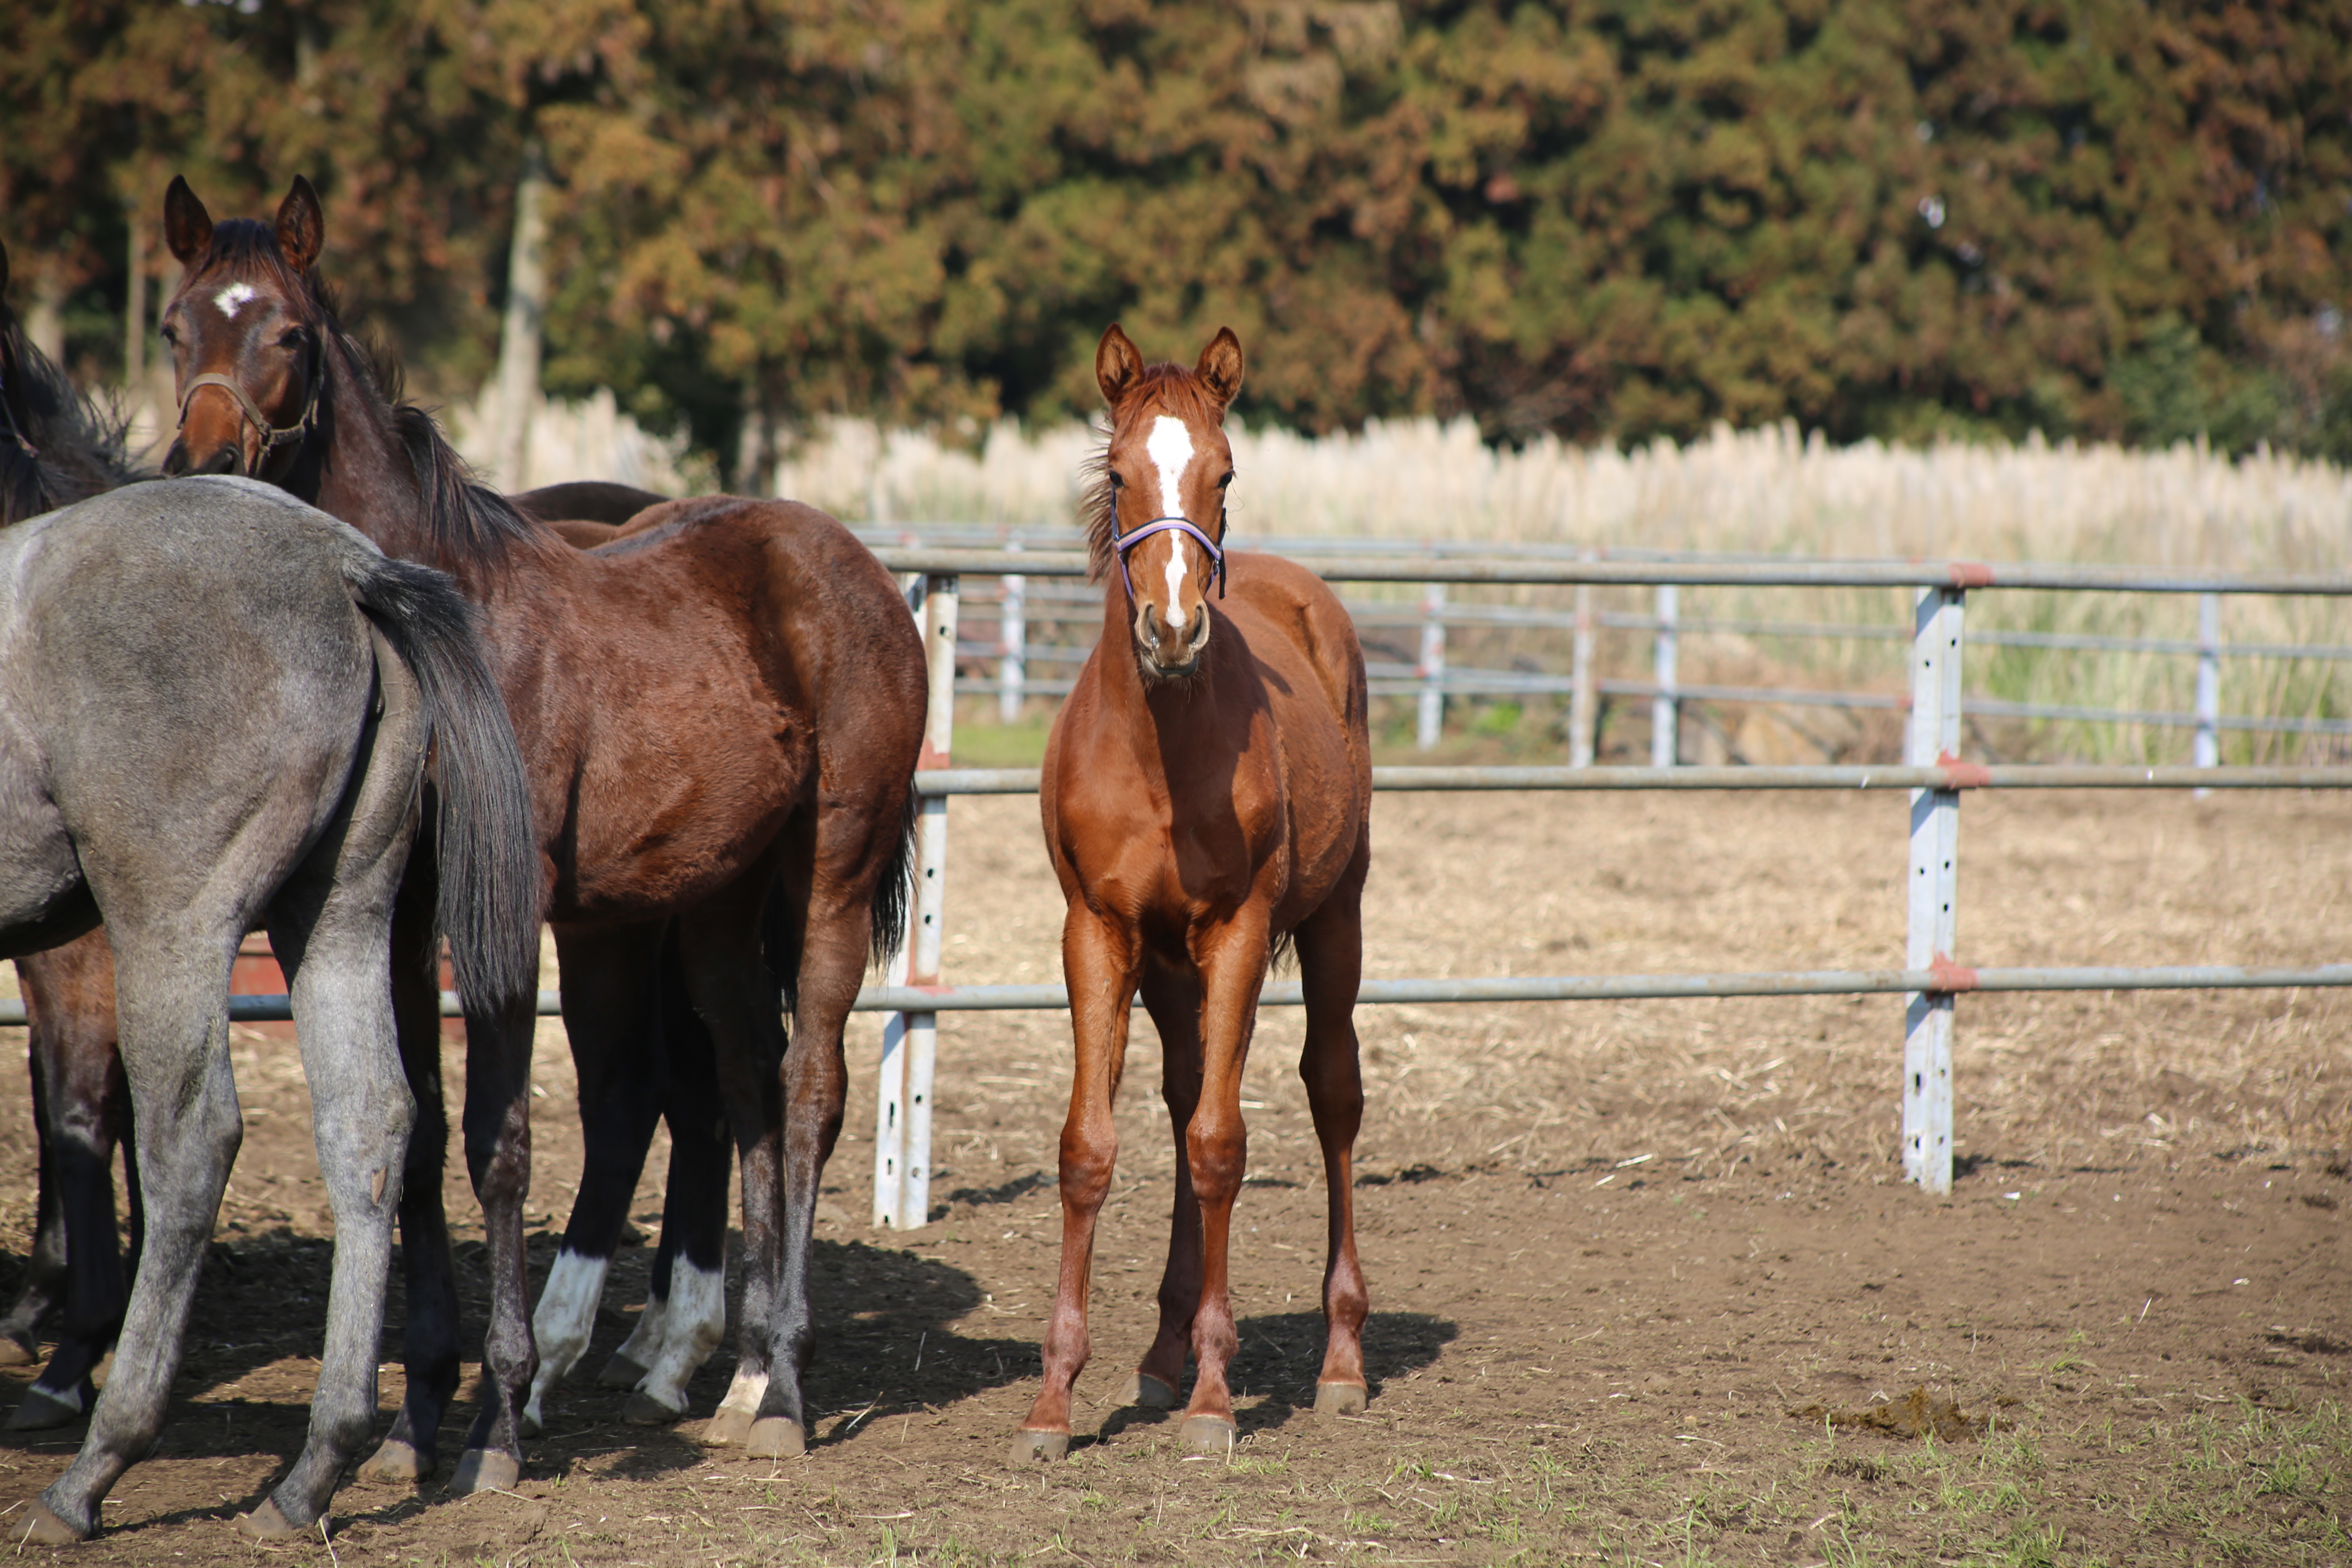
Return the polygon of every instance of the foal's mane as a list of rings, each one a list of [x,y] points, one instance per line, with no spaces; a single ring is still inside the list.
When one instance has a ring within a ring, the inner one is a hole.
[[[190,280],[216,266],[265,271],[290,297],[309,305],[320,335],[326,375],[347,374],[383,434],[404,454],[415,483],[418,513],[407,521],[412,536],[391,545],[395,553],[413,552],[439,569],[459,574],[468,568],[502,569],[516,545],[541,543],[552,536],[544,525],[516,510],[503,496],[479,483],[470,466],[448,441],[430,411],[406,398],[402,365],[385,346],[358,334],[341,321],[336,294],[314,268],[299,272],[288,264],[272,225],[234,218],[216,225],[206,255],[190,275]]]
[[[67,375],[25,336],[13,312],[0,302],[0,398],[6,405],[0,417],[0,525],[5,525],[115,488],[136,477],[125,453],[127,420],[113,409],[102,409],[74,387]]]
[[[1135,384],[1111,411],[1100,431],[1102,442],[1081,468],[1085,481],[1079,501],[1079,520],[1087,536],[1090,562],[1088,581],[1099,581],[1117,563],[1117,525],[1108,456],[1109,443],[1118,429],[1156,405],[1177,417],[1201,419],[1213,426],[1222,422],[1222,410],[1192,368],[1164,362],[1145,366]]]

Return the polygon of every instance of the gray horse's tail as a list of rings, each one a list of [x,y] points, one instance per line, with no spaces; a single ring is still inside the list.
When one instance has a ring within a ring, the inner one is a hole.
[[[540,863],[528,782],[502,697],[482,655],[470,606],[449,578],[430,568],[370,552],[350,556],[344,569],[356,602],[416,677],[435,740],[439,805],[437,925],[448,940],[455,979],[469,1016],[484,1016],[536,995],[539,963]]]

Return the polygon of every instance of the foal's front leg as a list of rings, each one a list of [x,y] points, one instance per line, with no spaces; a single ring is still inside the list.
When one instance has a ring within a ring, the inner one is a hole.
[[[1130,1008],[1139,975],[1139,943],[1136,933],[1074,901],[1065,921],[1064,966],[1071,1000],[1076,1058],[1071,1102],[1061,1140],[1059,1171],[1065,1225],[1056,1298],[1044,1342],[1044,1384],[1011,1448],[1013,1463],[1065,1458],[1069,1445],[1071,1396],[1075,1381],[1091,1355],[1087,1319],[1095,1228],[1112,1175],[1118,1146],[1112,1110],[1124,1062]]]
[[[1226,1370],[1239,1345],[1229,1297],[1228,1251],[1233,1210],[1246,1165],[1246,1133],[1240,1109],[1242,1080],[1269,951],[1263,912],[1246,907],[1227,928],[1195,941],[1202,986],[1202,1058],[1199,1102],[1186,1132],[1185,1154],[1200,1214],[1202,1242],[1201,1289],[1192,1333],[1198,1373],[1181,1434],[1186,1445],[1200,1453],[1229,1452],[1237,1434]]]

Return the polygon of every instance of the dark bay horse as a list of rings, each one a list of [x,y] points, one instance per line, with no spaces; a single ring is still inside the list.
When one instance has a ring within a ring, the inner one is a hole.
[[[1276,556],[1225,552],[1224,489],[1234,476],[1223,418],[1243,379],[1242,350],[1222,329],[1194,367],[1151,365],[1116,324],[1100,340],[1095,369],[1113,420],[1087,521],[1095,564],[1107,587],[1102,636],[1049,734],[1041,801],[1046,847],[1067,903],[1062,946],[1076,1047],[1075,1083],[1059,1149],[1064,1234],[1057,1292],[1045,1342],[1045,1383],[1013,1446],[1015,1462],[1063,1457],[1069,1444],[1072,1385],[1091,1354],[1087,1319],[1093,1236],[1117,1153],[1112,1108],[1122,1073],[1132,1001],[1139,991],[1164,1047],[1163,1095],[1178,1145],[1173,1214],[1158,1331],[1124,1397],[1164,1409],[1176,1403],[1190,1351],[1199,1368],[1181,1436],[1194,1450],[1224,1453],[1235,1436],[1226,1368],[1238,1345],[1227,1288],[1230,1224],[1246,1159],[1240,1093],[1260,989],[1276,949],[1294,942],[1307,1000],[1301,1071],[1326,1163],[1329,1232],[1323,1295],[1328,1339],[1316,1398],[1319,1413],[1360,1413],[1368,1398],[1360,1338],[1368,1305],[1352,1226],[1350,1161],[1363,1105],[1353,1013],[1361,967],[1360,898],[1369,866],[1370,785],[1364,662],[1349,614],[1317,576]]]
[[[272,223],[213,222],[181,180],[165,200],[165,237],[186,271],[164,318],[183,402],[170,470],[255,473],[345,519],[394,554],[443,567],[474,601],[534,786],[546,917],[554,926],[588,1145],[581,1204],[596,1189],[616,1231],[664,1094],[656,1040],[674,1028],[708,1030],[718,1090],[743,1172],[746,1269],[738,1374],[708,1435],[744,1440],[755,1456],[800,1452],[807,1426],[800,1384],[813,1340],[807,1279],[817,1180],[837,1134],[846,1084],[841,1030],[870,957],[899,933],[927,692],[921,641],[887,571],[836,521],[805,506],[721,497],[669,504],[636,516],[625,538],[587,552],[472,483],[428,416],[399,403],[340,323],[315,272],[324,219],[310,184],[299,179]],[[460,1489],[511,1484],[536,1355],[524,1308],[521,1202],[528,1178],[528,1018],[508,1030],[469,1026],[464,1140],[489,1242],[493,1306],[484,1358],[493,1387],[457,1470]],[[436,1180],[443,1149],[430,975],[421,967],[394,973],[404,1048],[422,1107],[403,1223],[409,1282],[406,1405],[372,1467],[382,1476],[423,1474],[458,1373],[455,1291]],[[724,1326],[721,1258],[710,1254],[677,1271],[643,1391],[683,1401],[683,1383]],[[541,1305],[585,1332],[602,1268],[566,1246]]]
[[[112,955],[102,931],[92,931],[58,947],[16,959],[28,1019],[28,1061],[39,1152],[36,1232],[25,1284],[0,1325],[0,1364],[19,1365],[37,1361],[40,1333],[54,1323],[58,1350],[7,1422],[12,1429],[45,1428],[78,1419],[95,1394],[90,1373],[113,1342],[128,1296],[117,1230],[111,1164],[118,1145],[125,1152],[132,1259],[141,1248],[143,1217],[134,1146],[128,1141],[130,1100],[118,1055]],[[99,412],[27,339],[4,300],[9,266],[0,247],[0,528],[114,489],[135,477],[124,449],[123,424]]]
[[[244,933],[265,924],[289,976],[335,1236],[328,1317],[308,1440],[299,1459],[242,1524],[254,1535],[286,1536],[319,1524],[343,1467],[374,1426],[376,1355],[414,1103],[402,1069],[388,986],[395,902],[419,825],[431,821],[440,875],[425,932],[446,932],[469,1011],[527,1010],[535,983],[538,888],[528,782],[465,601],[441,574],[388,558],[352,530],[270,488],[242,479],[204,479],[128,486],[0,533],[0,958],[42,951],[104,921],[115,956],[121,1058],[133,1103],[148,1229],[110,1375],[77,1458],[7,1530],[16,1540],[60,1544],[95,1532],[103,1495],[159,1436],[201,1268],[242,1129],[228,1054],[229,971]],[[424,798],[428,752],[437,809]]]
[[[16,963],[28,1021],[28,1060],[39,1157],[36,1230],[24,1286],[0,1324],[0,1366],[37,1362],[40,1335],[54,1327],[58,1347],[6,1423],[16,1431],[51,1427],[79,1419],[95,1395],[92,1373],[112,1344],[129,1295],[115,1220],[112,1162],[118,1145],[126,1160],[131,1261],[135,1264],[143,1227],[134,1141],[129,1138],[130,1100],[118,1055],[112,956],[102,928]],[[122,422],[100,411],[27,340],[5,301],[7,255],[0,245],[0,527],[141,479],[126,454]],[[592,480],[550,486],[515,498],[516,503],[589,545],[606,542],[619,524],[667,498],[620,484]],[[689,1126],[683,1166],[698,1174],[710,1170],[710,1112],[677,1118]],[[714,1199],[698,1196],[691,1178],[682,1186],[681,1207],[706,1209],[723,1204],[728,1151],[720,1142]],[[656,1310],[667,1295],[672,1262],[667,1250],[656,1260]],[[688,1230],[664,1227],[672,1247]]]

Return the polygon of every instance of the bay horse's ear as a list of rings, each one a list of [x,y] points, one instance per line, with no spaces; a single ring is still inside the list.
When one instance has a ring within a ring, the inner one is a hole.
[[[309,271],[323,249],[323,213],[317,193],[306,177],[298,174],[276,217],[276,237],[288,265],[298,274]]]
[[[164,231],[167,247],[184,267],[191,265],[209,248],[214,228],[213,219],[183,176],[174,175],[164,197]]]
[[[1144,368],[1140,353],[1118,323],[1114,322],[1106,331],[1098,344],[1096,361],[1097,384],[1108,404],[1115,408],[1128,391],[1135,385]]]
[[[1196,367],[1196,374],[1222,406],[1230,405],[1242,385],[1244,368],[1243,354],[1237,337],[1229,327],[1221,327],[1218,332],[1203,351]]]

